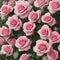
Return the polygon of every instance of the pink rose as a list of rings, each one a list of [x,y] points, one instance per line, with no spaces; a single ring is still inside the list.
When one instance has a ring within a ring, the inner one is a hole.
[[[57,51],[53,49],[51,49],[47,54],[48,60],[57,60],[58,58],[58,51]]]
[[[16,39],[14,38],[9,38],[7,41],[8,44],[11,45],[15,45]]]
[[[49,2],[48,11],[49,9],[50,13],[55,14],[53,13],[57,13],[55,12],[60,10],[60,0],[53,0]]]
[[[4,40],[1,36],[0,39],[0,45],[4,44]]]
[[[38,33],[40,36],[40,38],[44,39],[48,39],[49,38],[51,34],[51,30],[48,25],[44,25],[40,28],[42,29],[39,29]]]
[[[13,9],[12,8],[11,6],[7,5],[2,5],[1,9],[0,9],[2,17],[3,16],[5,16],[11,13]]]
[[[36,22],[40,19],[41,11],[39,9],[38,11],[34,11],[30,12],[29,17],[28,15],[28,19],[32,22]]]
[[[29,3],[30,2],[19,0],[21,1],[17,1],[15,6],[14,9],[15,9],[14,13],[19,16],[21,17],[19,18],[26,18],[28,15],[31,9],[31,7]]]
[[[52,17],[50,13],[45,13],[47,14],[43,15],[41,19],[43,23],[47,23],[48,25],[53,26],[56,22],[56,20]]]
[[[15,6],[15,0],[10,0],[8,1],[8,5],[9,5],[13,7]]]
[[[60,52],[60,45],[59,43],[58,49]]]
[[[16,31],[20,29],[22,27],[22,23],[20,19],[17,19],[19,18],[15,15],[11,16],[13,17],[9,17],[6,23],[10,29],[12,29]]]
[[[1,50],[3,54],[7,54],[5,55],[10,56],[13,54],[13,49],[11,45],[3,45]]]
[[[3,5],[7,5],[8,3],[5,1],[2,2]]]
[[[37,53],[38,56],[42,56],[43,55],[49,51],[51,47],[51,44],[46,41],[42,40],[37,40],[36,43],[36,45],[33,49],[33,51]]]
[[[35,0],[28,0],[28,1],[31,5]]]
[[[16,41],[15,45],[18,49],[20,51],[26,51],[30,49],[31,45],[31,41],[25,36],[20,36]]]
[[[34,3],[35,6],[38,7],[43,8],[47,6],[48,5],[48,1],[50,0],[36,0]]]
[[[11,31],[8,27],[2,26],[0,29],[0,36],[5,37],[6,38],[10,36],[11,32]]]
[[[50,42],[53,43],[59,43],[60,41],[60,35],[57,31],[53,31],[50,37],[49,38]]]
[[[25,22],[23,25],[23,30],[26,34],[28,36],[33,34],[34,32],[35,27],[36,27],[35,23],[29,22]]]
[[[19,60],[28,60],[29,59],[29,55],[27,54],[22,54]]]

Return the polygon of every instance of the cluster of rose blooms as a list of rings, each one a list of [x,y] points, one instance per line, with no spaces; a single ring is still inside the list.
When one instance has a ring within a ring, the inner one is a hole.
[[[17,1],[13,0],[9,0],[8,2],[3,2],[3,4],[0,9],[0,13],[1,17],[4,16],[2,17],[8,16],[11,12],[12,14],[12,10],[14,13],[15,14],[9,17],[8,18],[6,22],[6,26],[4,26],[0,27],[0,45],[2,45],[1,50],[2,53],[5,54],[7,55],[5,56],[9,56],[13,55],[13,51],[14,51],[13,47],[14,45],[17,49],[18,47],[18,51],[29,51],[27,50],[31,49],[32,40],[31,40],[26,36],[30,36],[34,34],[35,32],[36,27],[37,27],[35,23],[36,23],[36,22],[40,24],[40,22],[44,23],[44,25],[37,31],[36,31],[40,37],[40,39],[38,40],[36,40],[36,44],[37,45],[33,46],[33,50],[36,54],[38,56],[42,56],[47,53],[47,54],[44,58],[43,56],[43,60],[57,60],[59,58],[59,54],[58,52],[59,50],[60,52],[60,44],[59,45],[57,48],[58,48],[58,50],[57,52],[57,50],[53,49],[52,45],[56,43],[60,43],[60,39],[60,34],[56,31],[51,31],[53,30],[49,27],[53,27],[53,24],[54,26],[57,22],[55,18],[51,16],[53,15],[50,14],[54,14],[58,11],[60,11],[60,0],[50,0],[52,1],[46,0],[27,0],[29,1],[21,0]],[[26,35],[18,37],[17,39],[13,38],[10,38],[11,33],[12,35],[12,30],[17,31],[21,29],[22,27],[23,29],[23,31]],[[31,55],[29,54],[24,53],[24,54],[21,55],[19,59],[20,60],[28,60]],[[50,11],[48,12],[43,15],[42,16],[42,12],[40,9],[43,9],[46,7],[47,7],[47,9]],[[33,4],[36,8],[41,8],[38,10],[36,11],[35,12],[32,8]],[[22,23],[22,20],[20,19],[26,19],[24,18],[28,18],[28,22]],[[7,42],[7,44],[4,44],[4,42]]]

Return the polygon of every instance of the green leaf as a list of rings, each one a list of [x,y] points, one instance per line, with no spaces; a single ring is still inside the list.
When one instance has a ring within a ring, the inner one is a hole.
[[[16,50],[13,54],[13,58],[16,59],[18,58],[19,54],[18,50],[17,52]]]

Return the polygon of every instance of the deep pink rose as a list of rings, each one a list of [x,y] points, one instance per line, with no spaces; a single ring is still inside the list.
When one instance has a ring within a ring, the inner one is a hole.
[[[29,39],[25,36],[20,36],[16,41],[15,45],[18,49],[20,51],[26,51],[30,49],[31,45],[31,43],[30,39]]]
[[[13,54],[13,49],[11,45],[3,45],[1,50],[3,54],[7,54],[5,55],[10,56]]]
[[[41,19],[43,23],[47,23],[48,25],[53,26],[56,22],[55,18],[52,17],[50,13],[47,13],[43,15]]]
[[[23,30],[26,34],[28,36],[33,34],[34,32],[35,27],[36,27],[35,23],[31,22],[25,22],[23,25]]]
[[[39,29],[38,33],[40,36],[40,38],[44,39],[48,39],[49,38],[51,34],[51,30],[48,25],[44,25],[40,28],[42,29]]]
[[[30,13],[28,17],[29,21],[34,22],[35,22],[39,21],[41,13],[41,11],[39,9],[38,11],[34,11],[30,12]]]
[[[33,49],[33,51],[37,53],[38,56],[42,56],[43,55],[49,51],[51,47],[51,44],[46,41],[42,40],[37,40],[36,43],[36,45]]]
[[[13,12],[21,18],[26,18],[28,15],[31,9],[31,7],[29,3],[29,2],[21,0],[19,1],[17,1],[15,6],[14,9],[16,10]]]
[[[9,17],[6,23],[10,29],[12,29],[16,31],[20,29],[22,27],[22,23],[20,19],[17,19],[19,18],[15,15],[11,16],[13,17]]]

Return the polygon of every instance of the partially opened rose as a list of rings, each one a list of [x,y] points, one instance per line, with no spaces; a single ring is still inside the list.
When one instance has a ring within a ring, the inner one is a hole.
[[[59,56],[58,55],[58,51],[57,51],[53,49],[51,49],[47,54],[48,60],[57,60]]]
[[[11,32],[11,31],[8,27],[4,26],[3,25],[0,29],[0,36],[5,37],[3,38],[8,38],[10,36]]]
[[[41,15],[41,11],[39,9],[38,11],[34,11],[30,12],[29,16],[28,17],[29,21],[34,22],[35,22],[39,21],[41,16],[39,15]]]
[[[46,41],[42,40],[37,40],[36,43],[35,47],[33,49],[34,53],[35,51],[37,55],[40,56],[44,55],[46,53],[50,50],[51,46],[51,44]]]
[[[0,8],[1,14],[2,16],[6,16],[12,12],[13,8],[11,6],[7,5],[3,4],[5,5],[2,5],[1,10]]]
[[[7,41],[8,44],[11,45],[15,45],[16,39],[14,38],[9,38]]]
[[[16,41],[15,45],[18,49],[20,51],[28,51],[31,47],[31,43],[30,39],[29,39],[25,36],[20,36]]]
[[[57,31],[53,31],[50,37],[49,38],[49,39],[52,44],[56,43],[60,43],[60,35]]]
[[[54,19],[49,12],[45,14],[41,17],[42,22],[47,24],[51,26],[55,25],[56,23],[55,17]]]
[[[22,23],[20,19],[15,15],[12,15],[14,16],[9,17],[7,21],[6,22],[6,23],[10,29],[12,29],[16,31],[20,29],[22,27]]]
[[[31,9],[31,7],[29,3],[29,2],[22,0],[18,1],[17,0],[15,7],[14,6],[14,10],[15,8],[14,13],[20,17],[21,18],[26,18],[28,15]]]
[[[27,36],[32,35],[34,32],[35,27],[36,27],[35,23],[31,22],[25,22],[23,25],[23,30]]]
[[[57,12],[58,11],[60,11],[60,0],[53,0],[49,2],[49,4],[48,8],[49,12],[53,14]]]
[[[1,50],[3,54],[6,54],[6,56],[11,56],[13,54],[13,50],[12,46],[7,44],[8,45],[3,45]]]
[[[38,33],[40,36],[40,38],[44,39],[48,39],[49,38],[51,34],[51,30],[48,25],[44,25],[40,28],[42,29],[39,29]]]

